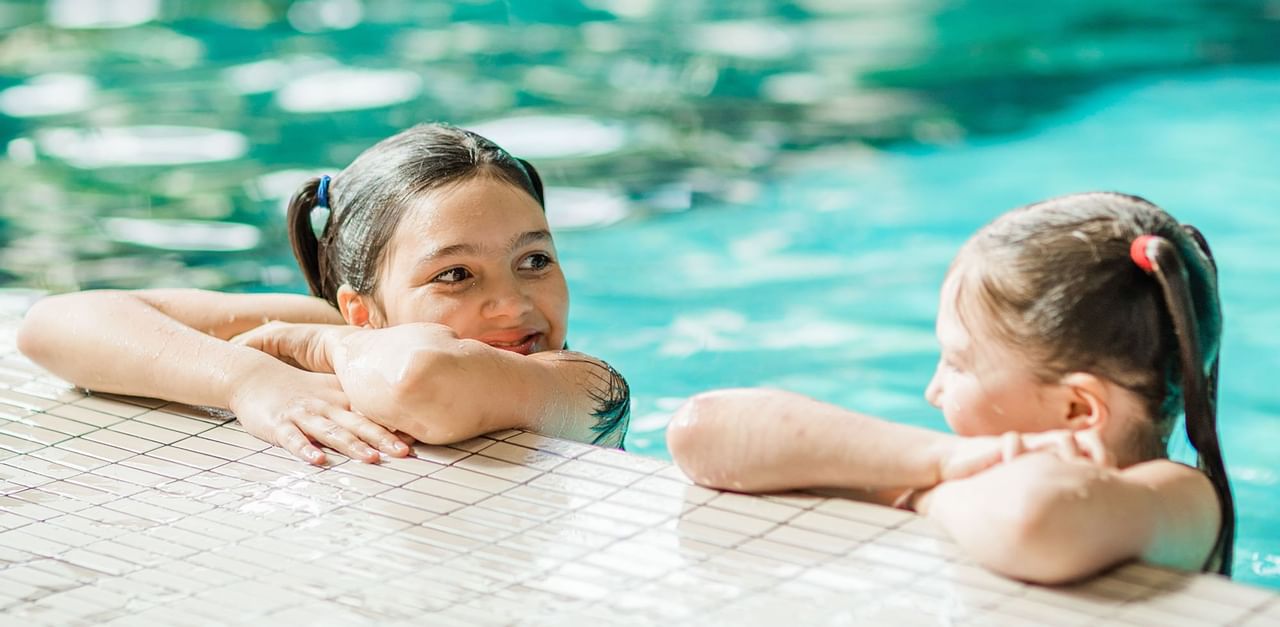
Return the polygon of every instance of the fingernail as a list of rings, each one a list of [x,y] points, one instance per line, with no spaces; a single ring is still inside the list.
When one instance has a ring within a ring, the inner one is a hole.
[[[390,452],[396,454],[402,454],[407,451],[407,446],[402,441],[396,440],[390,440],[385,443],[385,449],[389,449]]]

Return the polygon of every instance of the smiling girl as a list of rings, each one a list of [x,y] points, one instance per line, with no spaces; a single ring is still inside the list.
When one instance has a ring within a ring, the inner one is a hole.
[[[1053,199],[1011,211],[978,232],[960,252],[945,279],[936,326],[943,355],[925,396],[942,411],[955,436],[872,418],[792,394],[767,390],[724,391],[696,397],[675,414],[667,435],[673,457],[692,479],[707,486],[751,492],[826,486],[869,489],[869,498],[912,508],[937,520],[974,559],[1005,575],[1046,583],[1072,581],[1133,557],[1179,568],[1230,572],[1235,510],[1217,437],[1215,403],[1221,318],[1214,261],[1201,235],[1142,198],[1110,193],[1089,193]],[[1166,447],[1179,414],[1199,455],[1198,469],[1167,460]]]
[[[54,296],[40,301],[27,314],[18,337],[20,351],[55,374],[91,390],[144,396],[231,410],[249,432],[317,465],[325,460],[320,444],[362,461],[377,461],[379,454],[408,455],[407,442],[451,443],[501,429],[518,428],[608,446],[620,446],[629,420],[629,393],[623,377],[599,359],[566,350],[569,295],[545,214],[542,183],[535,169],[481,136],[452,126],[433,124],[408,129],[369,148],[340,174],[309,179],[289,202],[290,241],[313,296],[277,294],[232,294],[193,290],[93,291]]]

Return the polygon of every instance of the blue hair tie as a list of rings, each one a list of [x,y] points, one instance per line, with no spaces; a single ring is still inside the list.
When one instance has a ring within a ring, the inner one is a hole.
[[[329,185],[332,177],[324,174],[320,179],[316,194],[316,206],[321,207],[329,208]]]

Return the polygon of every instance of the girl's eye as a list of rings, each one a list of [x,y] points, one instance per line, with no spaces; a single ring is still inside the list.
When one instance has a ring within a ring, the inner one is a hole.
[[[554,262],[550,256],[544,253],[534,253],[524,258],[520,264],[518,269],[539,271],[544,269],[549,266]]]
[[[465,268],[458,267],[447,270],[437,275],[432,280],[432,282],[439,283],[444,283],[448,284],[459,283],[472,277],[472,274]]]

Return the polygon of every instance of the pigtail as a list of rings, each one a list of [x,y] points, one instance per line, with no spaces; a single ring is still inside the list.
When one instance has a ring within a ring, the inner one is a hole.
[[[319,243],[311,222],[312,213],[319,204],[318,199],[322,178],[316,177],[305,182],[289,201],[286,220],[289,230],[289,237],[293,252],[310,290],[311,294],[329,300],[323,289],[324,285],[320,266]]]
[[[1230,575],[1235,531],[1235,510],[1218,436],[1216,410],[1218,362],[1215,342],[1210,346],[1204,346],[1201,340],[1201,321],[1195,306],[1192,281],[1182,255],[1171,241],[1162,237],[1143,236],[1134,241],[1132,252],[1136,263],[1157,279],[1173,324],[1179,350],[1187,434],[1198,453],[1198,466],[1210,480],[1218,497],[1221,515],[1221,524],[1214,548],[1204,568],[1210,568],[1215,559],[1219,559],[1218,573]],[[1187,231],[1205,256],[1208,276],[1196,276],[1206,283],[1212,282],[1217,273],[1204,238],[1192,228]],[[1205,368],[1203,351],[1211,351],[1210,366]],[[1213,294],[1202,294],[1201,298],[1212,298]],[[1208,325],[1217,322],[1205,320]]]

